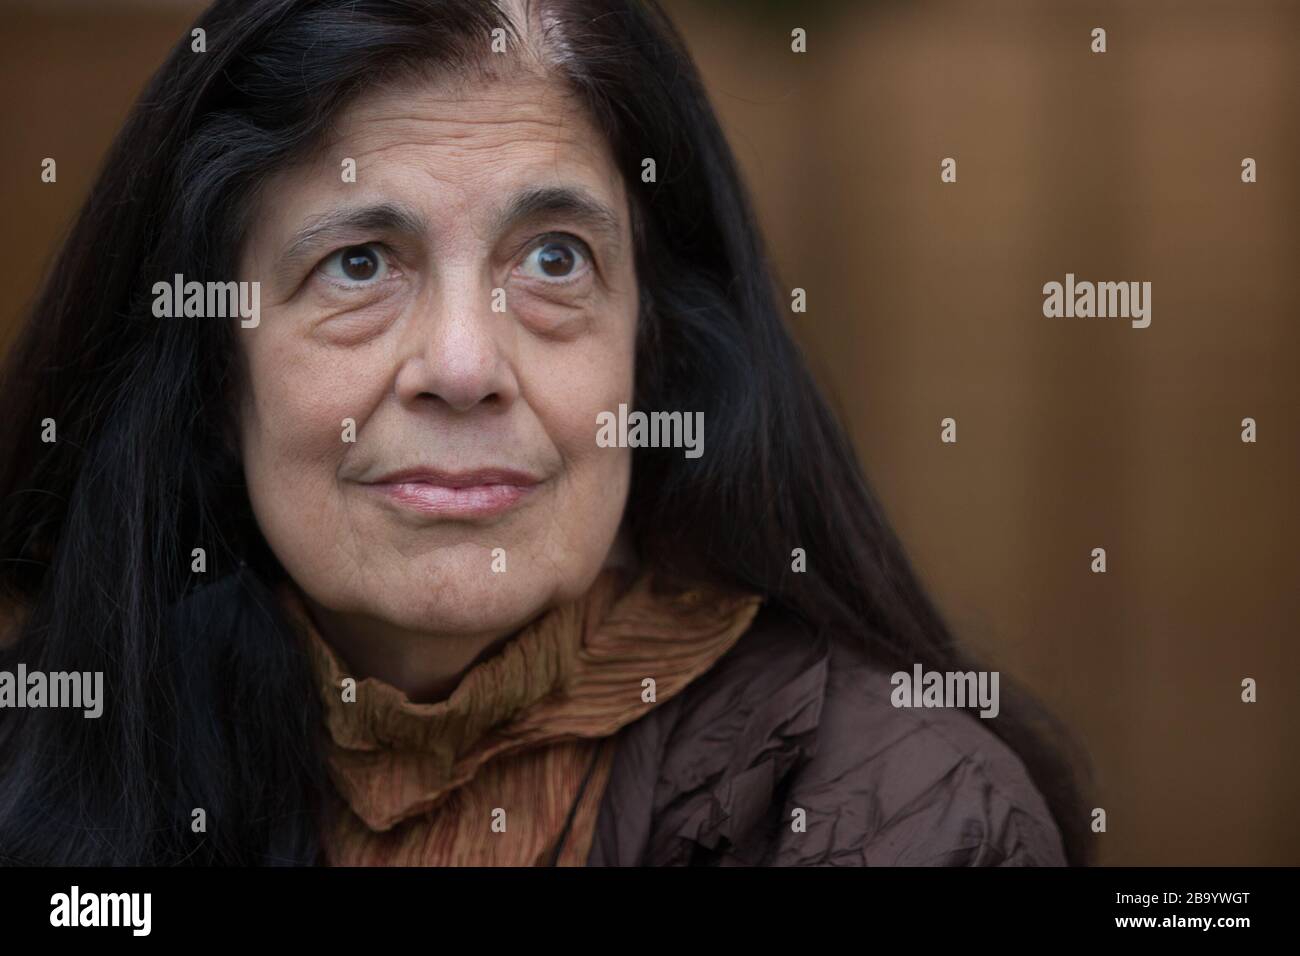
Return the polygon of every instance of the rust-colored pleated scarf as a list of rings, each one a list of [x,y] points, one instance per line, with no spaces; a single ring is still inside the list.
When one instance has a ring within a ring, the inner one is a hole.
[[[349,668],[315,628],[299,594],[288,588],[281,596],[306,633],[325,714],[329,771],[337,792],[329,796],[330,819],[324,837],[326,860],[333,865],[458,865],[481,866],[584,865],[614,752],[616,731],[674,695],[707,670],[742,636],[759,608],[760,598],[703,589],[660,591],[648,574],[629,583],[624,573],[609,568],[581,599],[547,611],[495,654],[471,667],[448,698],[431,704],[412,703],[401,691],[375,678],[356,680],[355,701],[344,700],[343,683]]]

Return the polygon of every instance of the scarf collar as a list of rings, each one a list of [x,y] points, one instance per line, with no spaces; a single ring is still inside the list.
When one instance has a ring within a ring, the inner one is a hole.
[[[624,570],[604,569],[584,596],[546,611],[492,655],[468,669],[449,697],[434,703],[413,703],[402,691],[374,677],[356,680],[355,701],[345,701],[342,681],[351,674],[347,665],[316,629],[300,593],[290,584],[281,590],[282,601],[304,634],[325,717],[327,761],[331,777],[340,796],[371,830],[384,831],[409,818],[433,809],[492,757],[566,738],[607,737],[681,691],[736,643],[752,622],[762,598],[704,587],[683,588],[666,585],[649,572],[632,579]]]

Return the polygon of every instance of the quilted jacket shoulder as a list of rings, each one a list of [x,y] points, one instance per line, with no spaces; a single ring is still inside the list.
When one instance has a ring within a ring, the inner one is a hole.
[[[1066,865],[1060,832],[1019,757],[976,717],[960,710],[895,708],[890,701],[890,673],[873,666],[853,638],[813,634],[788,615],[766,607],[734,648],[678,696],[622,730],[596,826],[587,865],[886,865],[947,866]]]

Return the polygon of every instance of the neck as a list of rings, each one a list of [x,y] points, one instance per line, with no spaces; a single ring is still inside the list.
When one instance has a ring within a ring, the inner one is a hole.
[[[373,677],[399,689],[414,703],[435,703],[448,698],[471,667],[502,649],[519,630],[440,635],[408,630],[359,615],[331,611],[304,595],[312,617],[321,635],[348,665],[357,680]]]

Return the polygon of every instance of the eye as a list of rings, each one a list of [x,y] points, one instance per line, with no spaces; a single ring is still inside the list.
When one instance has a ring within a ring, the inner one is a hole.
[[[545,280],[563,280],[571,278],[580,272],[583,263],[589,261],[585,244],[579,240],[554,237],[545,240],[529,253],[524,262],[524,271],[531,276]]]
[[[391,270],[379,244],[368,244],[345,247],[327,257],[318,268],[327,277],[343,284],[354,285],[370,284],[374,280],[384,278]]]

